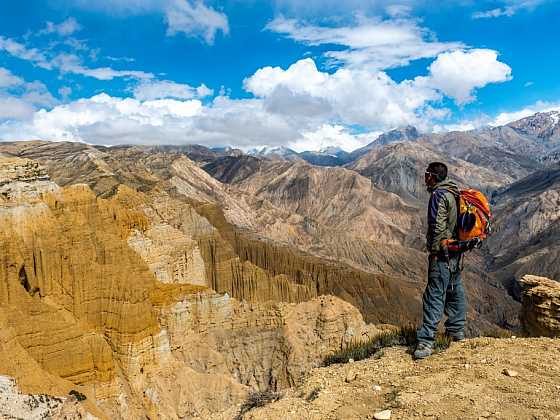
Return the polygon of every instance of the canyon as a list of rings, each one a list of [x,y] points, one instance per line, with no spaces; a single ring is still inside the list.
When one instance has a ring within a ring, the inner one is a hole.
[[[202,146],[93,146],[81,143],[34,141],[0,143],[0,390],[0,414],[24,417],[97,418],[235,418],[252,392],[285,392],[288,397],[245,418],[277,418],[280,412],[294,412],[293,418],[366,418],[366,411],[352,411],[345,397],[328,402],[348,368],[319,368],[326,356],[348,345],[364,342],[391,328],[418,323],[426,274],[424,207],[428,197],[421,182],[428,161],[445,160],[456,182],[482,189],[495,203],[495,232],[482,249],[465,256],[464,280],[469,302],[468,336],[520,334],[558,337],[558,285],[559,274],[558,221],[560,168],[554,158],[560,132],[549,115],[538,115],[503,127],[472,132],[425,135],[410,127],[381,136],[380,141],[338,160],[334,166],[315,165],[300,156],[250,155],[235,149],[208,149]],[[472,358],[492,360],[494,370],[505,364],[495,354],[526,350],[530,356],[523,366],[540,366],[531,381],[543,379],[542,363],[559,344],[556,339],[477,339],[453,347],[425,364],[413,365],[403,349],[389,349],[385,360],[360,362],[357,385],[374,380],[373,371],[397,378],[394,386],[418,413],[418,389],[457,374]],[[485,368],[468,372],[491,380],[497,391],[505,386],[503,375]],[[302,396],[319,386],[326,392],[311,403]],[[365,404],[368,412],[381,407],[382,394]],[[405,390],[406,370],[415,371],[410,390]],[[537,414],[559,408],[552,405],[538,406]],[[402,419],[413,411],[401,411]]]

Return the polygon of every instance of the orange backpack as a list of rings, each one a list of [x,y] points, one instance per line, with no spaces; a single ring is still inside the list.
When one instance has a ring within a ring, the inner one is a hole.
[[[460,195],[458,201],[458,234],[460,242],[476,238],[483,240],[491,233],[491,220],[492,216],[489,202],[484,194],[474,189],[460,190]]]

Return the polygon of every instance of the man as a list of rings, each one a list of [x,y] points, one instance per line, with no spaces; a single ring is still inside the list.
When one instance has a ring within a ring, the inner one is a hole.
[[[458,186],[447,178],[447,166],[437,161],[429,164],[425,174],[425,182],[428,190],[431,194],[428,209],[427,249],[429,253],[428,276],[428,282],[423,297],[423,317],[422,324],[416,333],[418,342],[414,355],[418,360],[432,355],[432,350],[438,325],[445,313],[448,318],[445,324],[446,332],[455,342],[464,339],[464,328],[466,316],[466,307],[464,290],[461,283],[461,276],[459,264],[460,254],[448,252],[444,240],[457,238],[457,201],[459,194]]]

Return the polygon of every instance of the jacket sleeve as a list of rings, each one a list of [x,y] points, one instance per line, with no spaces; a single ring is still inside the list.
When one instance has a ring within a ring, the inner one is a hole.
[[[448,198],[445,190],[437,190],[432,193],[429,204],[428,211],[428,223],[427,246],[428,252],[433,253],[438,253],[441,249],[441,241],[448,238],[448,215],[449,207]]]

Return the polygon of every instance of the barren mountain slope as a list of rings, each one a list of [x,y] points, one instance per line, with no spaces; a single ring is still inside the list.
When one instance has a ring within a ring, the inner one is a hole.
[[[513,122],[507,125],[520,134],[529,137],[543,149],[549,151],[558,151],[560,144],[560,111],[551,111],[547,112],[540,112],[528,117]]]
[[[538,159],[538,155],[544,151],[533,142],[517,133],[513,129],[506,127],[499,127],[485,131],[451,132],[440,134],[425,135],[420,141],[446,155],[467,161],[475,165],[487,168],[498,174],[515,179],[520,179],[543,166]],[[527,150],[533,151],[529,154]],[[513,141],[509,138],[513,136]]]
[[[442,154],[429,145],[417,142],[403,142],[372,150],[354,162],[350,163],[347,167],[371,179],[376,187],[386,191],[394,192],[404,199],[413,203],[423,203],[428,197],[424,183],[424,172],[430,162],[437,161],[445,162],[449,168],[451,178],[457,181],[459,185],[468,186],[482,190],[489,194],[511,182],[514,178],[451,156]]]
[[[227,292],[236,298],[260,301],[264,298],[297,302],[322,293],[335,294],[357,306],[368,321],[401,323],[415,320],[419,314],[420,298],[426,274],[426,266],[419,232],[412,247],[403,246],[387,235],[405,235],[404,226],[414,227],[415,209],[404,204],[397,196],[374,189],[370,181],[351,171],[339,168],[319,168],[298,164],[293,167],[280,163],[267,164],[268,175],[253,174],[256,187],[248,183],[243,185],[244,190],[234,185],[224,185],[204,172],[185,157],[174,154],[144,152],[139,148],[118,147],[104,150],[100,158],[117,176],[111,178],[110,189],[98,189],[98,193],[106,197],[115,193],[120,182],[135,188],[139,178],[135,172],[137,167],[159,182],[148,193],[155,214],[174,229],[180,231],[185,224],[181,219],[195,210],[213,222],[211,230],[195,236],[211,287],[220,292]],[[467,287],[472,304],[470,318],[473,331],[483,331],[513,322],[516,305],[482,272],[470,272]],[[41,158],[53,169],[63,167],[66,172],[54,172],[60,180],[84,179],[81,173],[65,163],[69,156],[61,152],[62,162],[57,162],[57,155],[52,148],[50,154]],[[161,277],[171,277],[169,263],[158,262],[151,251],[142,251],[151,266],[166,271]],[[34,153],[26,143],[19,152],[10,144],[10,153]],[[95,171],[89,184],[94,188],[101,187]],[[66,149],[76,146],[63,143],[50,146]],[[266,189],[273,174],[275,189]],[[302,182],[308,187],[297,189],[298,182]],[[181,208],[190,209],[190,213],[174,209]],[[141,188],[146,191],[151,187],[148,183]],[[392,204],[401,211],[391,211]]]
[[[376,188],[369,180],[352,171],[343,168],[319,167],[302,162],[267,162],[258,165],[258,169],[247,175],[246,165],[240,165],[230,182],[238,188],[258,198],[266,199],[282,210],[297,214],[323,225],[348,233],[355,237],[387,243],[409,244],[418,241],[420,218],[415,208],[406,204],[395,195]],[[236,168],[231,167],[225,171],[231,176]]]
[[[495,224],[498,231],[489,239],[490,251],[493,258],[491,268],[496,271],[497,276],[511,289],[516,285],[515,280],[526,274],[531,273],[550,277],[554,279],[560,279],[560,166],[556,165],[547,169],[539,171],[518,182],[513,184],[496,196],[496,217]]]

